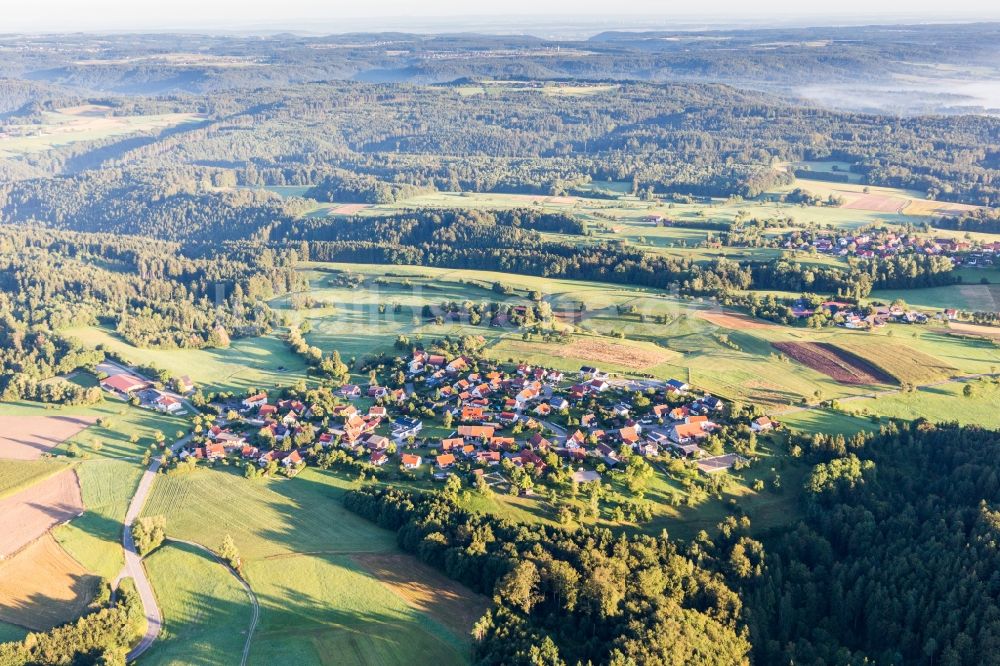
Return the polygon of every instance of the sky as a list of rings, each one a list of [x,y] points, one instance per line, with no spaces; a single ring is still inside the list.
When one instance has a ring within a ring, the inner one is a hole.
[[[831,3],[794,0],[704,0],[694,3],[675,0],[627,0],[609,5],[606,0],[505,0],[491,4],[471,0],[18,0],[2,10],[0,32],[128,31],[186,29],[190,30],[270,32],[284,30],[308,32],[340,32],[382,29],[424,31],[487,30],[492,26],[499,32],[531,30],[537,32],[562,25],[598,32],[603,26],[616,28],[725,26],[746,22],[758,24],[765,22],[820,25],[852,23],[1000,20],[1000,3],[983,0],[859,0],[837,0]]]

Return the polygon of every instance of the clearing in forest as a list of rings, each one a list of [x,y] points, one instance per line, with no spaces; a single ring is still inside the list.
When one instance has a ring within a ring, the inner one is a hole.
[[[825,343],[774,342],[773,346],[784,354],[810,368],[828,376],[840,383],[856,385],[891,384],[896,383],[891,375],[867,361],[834,345]]]
[[[35,460],[58,445],[95,423],[96,417],[76,416],[30,416],[0,415],[0,459],[27,460]]]
[[[485,597],[475,593],[413,557],[402,553],[363,553],[354,555],[353,559],[391,591],[402,598],[412,607],[429,615],[459,636],[469,636],[475,623],[489,608],[489,600]]]
[[[56,526],[80,515],[84,508],[80,487],[75,470],[67,469],[0,501],[0,515],[4,529],[0,533],[0,559],[8,558]]]
[[[46,533],[9,560],[0,561],[0,620],[38,631],[45,630],[72,620],[82,615],[96,591],[100,577],[91,575],[58,544],[50,534]]]

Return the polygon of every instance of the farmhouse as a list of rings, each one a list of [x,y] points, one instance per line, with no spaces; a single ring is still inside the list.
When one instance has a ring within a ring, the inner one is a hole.
[[[767,416],[761,416],[753,421],[751,424],[751,429],[755,432],[761,432],[770,430],[773,428],[773,424]]]
[[[242,402],[243,407],[248,410],[257,407],[259,407],[267,403],[267,394],[262,392],[250,396],[244,399]]]
[[[131,393],[150,387],[150,383],[140,378],[130,374],[124,373],[110,376],[100,382],[101,387],[108,391],[127,397]]]

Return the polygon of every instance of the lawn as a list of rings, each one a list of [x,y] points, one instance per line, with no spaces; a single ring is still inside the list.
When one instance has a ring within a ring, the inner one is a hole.
[[[151,365],[177,376],[187,375],[204,391],[224,391],[243,392],[251,388],[269,388],[279,385],[289,385],[305,376],[305,363],[287,348],[286,343],[275,335],[234,340],[228,349],[183,350],[139,349],[119,338],[107,328],[91,326],[67,329],[62,332],[88,346],[103,345],[131,363]]]
[[[114,578],[124,566],[121,544],[122,522],[129,502],[135,491],[142,469],[134,463],[110,460],[95,459],[81,462],[76,468],[85,509],[83,515],[55,529],[52,533],[63,548],[89,571],[106,578]]]
[[[785,414],[779,413],[775,415],[776,419],[790,429],[806,433],[841,434],[847,436],[863,431],[872,432],[877,431],[878,425],[867,419],[858,418],[828,409],[809,409],[807,410],[799,410]],[[852,408],[859,403],[851,401]]]
[[[252,612],[251,603],[244,588],[230,571],[207,553],[188,545],[168,542],[145,559],[145,566],[155,591],[164,620],[162,632],[150,650],[142,659],[143,665],[193,664],[227,666],[240,663]]]

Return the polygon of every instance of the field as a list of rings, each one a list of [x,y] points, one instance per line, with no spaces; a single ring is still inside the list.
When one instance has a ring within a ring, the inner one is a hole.
[[[929,355],[901,344],[890,342],[888,338],[874,340],[856,338],[837,342],[835,346],[875,366],[900,383],[923,384],[947,378],[956,374],[955,368]]]
[[[978,425],[985,428],[1000,428],[1000,410],[995,407],[1000,404],[1000,384],[986,379],[968,382],[974,389],[971,397],[963,396],[964,382],[955,382],[917,389],[911,393],[900,393],[876,398],[860,399],[843,403],[843,409],[861,416],[873,414],[885,417],[909,420],[925,418],[933,422],[949,422],[956,421],[963,425]]]
[[[894,380],[889,374],[868,362],[831,344],[825,343],[809,343],[777,342],[772,345],[781,352],[795,360],[844,384],[869,385],[890,383]]]
[[[354,556],[354,560],[383,584],[413,607],[427,614],[448,628],[457,636],[470,635],[475,623],[486,611],[489,606],[489,599],[476,594],[411,556],[399,553],[365,553]]]
[[[735,313],[728,313],[720,311],[701,311],[697,313],[698,317],[718,326],[738,330],[742,329],[757,330],[779,330],[781,327],[763,320],[753,318],[746,315]]]
[[[520,361],[558,365],[567,370],[576,370],[582,365],[597,365],[606,370],[642,371],[667,362],[680,356],[678,353],[646,343],[622,341],[588,336],[577,336],[568,344],[557,342],[526,342],[515,337],[505,338],[489,350],[489,356],[502,360],[509,358]],[[545,362],[541,359],[566,359],[568,363]]]
[[[958,335],[968,335],[989,338],[995,340],[1000,341],[1000,327],[996,327],[957,322],[950,322],[946,331]]]
[[[968,311],[995,311],[1000,309],[1000,284],[963,284],[908,290],[874,290],[868,300],[889,303],[900,298],[913,307],[937,311],[947,308],[956,308]]]
[[[226,391],[243,392],[250,388],[268,388],[279,384],[290,385],[305,374],[305,363],[289,351],[283,341],[274,336],[235,340],[228,349],[183,350],[139,349],[118,338],[111,330],[98,327],[64,329],[63,333],[89,346],[103,345],[119,354],[129,362],[149,364],[178,376],[188,375],[204,391]]]
[[[53,533],[56,539],[70,554],[90,571],[106,578],[114,578],[125,564],[120,543],[123,519],[130,499],[134,493],[142,470],[138,465],[127,462],[105,459],[95,459],[82,462],[76,468],[85,509],[83,515],[55,529]]]
[[[90,574],[77,562],[48,534],[44,534],[11,559],[0,562],[0,621],[12,623],[34,630],[45,630],[78,617],[86,608],[97,588],[98,578]]]
[[[365,553],[395,553],[395,536],[343,509],[339,499],[351,484],[330,473],[309,468],[293,480],[248,481],[236,470],[201,470],[185,475],[168,475],[157,480],[144,514],[166,516],[168,535],[217,547],[227,532],[232,535],[244,559],[248,579],[261,604],[261,619],[251,647],[250,663],[408,664],[416,652],[426,661],[444,666],[465,663],[469,637],[456,634],[432,615],[416,607],[359,566],[352,557]],[[188,601],[183,602],[181,613],[188,618],[201,604],[186,592]],[[210,659],[200,653],[186,655],[190,660]]]
[[[0,499],[15,494],[39,481],[65,469],[64,465],[56,462],[42,461],[0,460]]]
[[[145,559],[146,569],[153,585],[164,620],[163,630],[150,650],[142,659],[143,665],[193,664],[229,666],[240,662],[251,618],[251,605],[245,590],[227,568],[202,551],[189,545],[169,542]]]
[[[68,416],[17,416],[0,414],[0,459],[35,460],[94,423],[96,419],[92,417]]]
[[[202,117],[192,113],[174,113],[130,116],[113,116],[108,108],[95,105],[82,105],[43,113],[43,123],[37,124],[7,126],[0,134],[0,157],[7,157],[49,150],[57,147],[85,141],[93,141],[136,133],[147,133],[198,121]]]
[[[10,557],[57,525],[77,516],[83,511],[83,502],[79,484],[74,470],[66,469],[0,501],[0,516],[3,516],[4,529],[0,535],[0,559]]]

